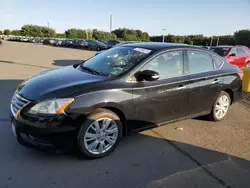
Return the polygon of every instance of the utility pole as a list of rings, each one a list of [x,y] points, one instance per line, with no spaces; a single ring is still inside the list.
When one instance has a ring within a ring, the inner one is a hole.
[[[110,26],[110,34],[112,31],[112,14],[113,13],[109,12],[109,16]]]
[[[211,48],[213,41],[213,37],[211,37],[210,46]]]
[[[217,45],[215,46],[219,46],[219,38],[217,38]]]
[[[47,22],[48,26],[48,28],[50,28],[50,24],[51,23]]]
[[[164,44],[165,40],[165,33],[166,29],[162,29],[163,31],[163,37],[162,41]]]

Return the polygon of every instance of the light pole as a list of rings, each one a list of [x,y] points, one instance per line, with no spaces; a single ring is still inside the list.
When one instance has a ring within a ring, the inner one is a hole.
[[[216,46],[219,46],[219,40],[221,39],[217,38],[217,42]]]
[[[112,31],[112,14],[113,13],[109,12],[109,16],[110,26],[110,34]]]
[[[50,24],[51,23],[47,22],[48,26],[48,28],[50,28]]]
[[[211,37],[210,44],[210,48],[212,46],[213,42],[213,37]]]
[[[165,37],[165,33],[166,29],[162,29],[163,31],[163,39],[162,41],[164,44],[165,40],[164,42]]]

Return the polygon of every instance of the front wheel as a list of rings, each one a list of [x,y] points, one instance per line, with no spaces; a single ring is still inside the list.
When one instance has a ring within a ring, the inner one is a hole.
[[[245,66],[246,68],[250,68],[250,62],[247,62]]]
[[[222,91],[216,100],[214,104],[210,114],[209,115],[209,119],[215,121],[219,121],[223,120],[228,112],[228,110],[231,104],[231,100],[230,95],[226,92]]]
[[[79,150],[82,155],[92,158],[98,158],[106,156],[114,150],[118,144],[121,138],[122,134],[122,124],[119,118],[116,114],[111,111],[104,109],[99,109],[89,115],[86,120],[83,124],[79,132],[77,139],[77,145]]]

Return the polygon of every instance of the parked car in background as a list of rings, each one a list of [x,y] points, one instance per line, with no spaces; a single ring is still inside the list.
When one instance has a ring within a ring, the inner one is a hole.
[[[99,41],[93,40],[86,40],[88,44],[88,49],[91,50],[98,50],[96,51],[104,50],[108,49],[108,46],[105,44]]]
[[[44,39],[43,42],[44,45],[52,45],[57,41],[54,39]]]
[[[236,66],[232,65],[217,54],[203,48],[179,44],[157,43],[134,43],[112,48],[79,64],[56,69],[48,70],[24,81],[15,91],[10,105],[12,117],[12,130],[20,144],[30,147],[51,149],[69,147],[73,145],[81,154],[91,158],[97,158],[105,156],[112,152],[118,144],[122,136],[132,131],[139,131],[169,122],[206,115],[212,120],[220,121],[225,118],[232,103],[236,102],[241,97],[241,79],[242,71]]]
[[[210,46],[201,46],[206,49],[210,49]]]
[[[248,47],[244,46],[214,46],[209,49],[223,57],[232,64],[235,65],[237,65],[239,67],[243,67],[250,68],[250,51]]]
[[[34,43],[41,43],[41,38],[39,37],[34,37],[36,38],[32,38],[31,42]]]
[[[30,41],[29,38],[22,38],[21,37],[20,42],[29,42]]]
[[[62,46],[65,47],[71,47],[73,42],[74,41],[70,39],[66,39],[68,40],[64,40],[62,43]]]
[[[115,46],[120,43],[119,41],[115,40],[110,40],[106,41],[106,46],[107,44],[108,48],[111,48]]]
[[[57,42],[53,45],[57,46],[61,46],[63,42],[63,40],[57,40]]]
[[[138,41],[125,41],[117,43],[115,46],[112,47],[116,47],[128,44],[134,43],[138,43]],[[106,50],[100,50],[102,51],[98,51],[94,54],[97,55],[105,51]]]
[[[85,39],[81,39],[79,40],[78,40],[74,47],[74,48],[81,49],[87,49],[88,47],[88,43]]]

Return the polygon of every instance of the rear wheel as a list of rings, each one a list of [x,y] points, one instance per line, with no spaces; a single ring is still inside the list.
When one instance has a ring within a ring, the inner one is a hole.
[[[122,126],[121,122],[119,118],[116,114],[111,111],[104,109],[99,109],[87,116],[87,119],[83,124],[78,135],[77,140],[77,145],[79,150],[82,155],[92,158],[98,158],[106,156],[114,150],[118,144],[121,138],[122,134]]]
[[[216,100],[214,104],[210,114],[209,115],[209,119],[215,121],[219,121],[223,120],[228,112],[229,106],[230,108],[231,100],[230,95],[226,92],[222,91]]]

